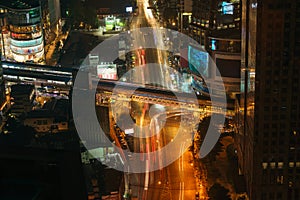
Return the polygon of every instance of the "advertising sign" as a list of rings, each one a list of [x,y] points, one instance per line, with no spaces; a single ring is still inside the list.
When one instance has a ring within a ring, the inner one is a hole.
[[[133,10],[133,8],[131,7],[126,7],[126,12],[127,12],[131,13]]]
[[[97,66],[97,76],[101,79],[118,80],[117,77],[117,69],[116,64],[110,63],[102,63],[98,65]]]
[[[233,7],[232,3],[224,2],[223,1],[221,7],[222,5],[222,13],[224,14],[228,14],[232,15],[233,14],[234,6]]]
[[[116,18],[113,16],[109,16],[105,18],[105,26],[106,30],[112,30],[115,25]]]
[[[188,45],[188,57],[189,67],[192,72],[196,75],[198,75],[208,77],[208,69],[209,57],[208,53],[195,47],[190,45],[189,47]]]

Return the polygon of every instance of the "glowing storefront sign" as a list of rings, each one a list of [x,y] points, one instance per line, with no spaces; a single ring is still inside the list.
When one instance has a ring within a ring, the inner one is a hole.
[[[234,6],[233,7],[232,3],[224,2],[223,1],[221,7],[222,5],[222,13],[225,14],[231,14],[232,15],[233,14]]]
[[[97,65],[97,74],[99,78],[104,79],[117,80],[117,73],[116,64],[108,63],[109,64],[101,63],[103,64]]]
[[[22,41],[11,39],[11,44],[17,47],[25,47],[38,45],[42,43],[43,42],[43,38],[42,37],[37,39],[31,40],[24,40]]]
[[[41,37],[42,33],[41,31],[39,32],[29,34],[23,33],[13,33],[12,31],[11,36],[11,37],[17,39],[34,39],[40,37]]]
[[[24,48],[20,47],[16,47],[12,45],[11,46],[11,50],[15,53],[22,54],[26,55],[24,54],[33,54],[39,52],[43,50],[43,44],[38,45],[33,47],[28,47]]]
[[[116,18],[111,16],[110,17],[106,17],[105,20],[105,26],[106,30],[112,30],[115,25]]]
[[[44,57],[44,49],[42,49],[42,51],[35,54],[25,55],[18,54],[12,53],[14,60],[18,62],[24,62],[29,60],[33,60],[34,62],[38,62],[38,60]]]

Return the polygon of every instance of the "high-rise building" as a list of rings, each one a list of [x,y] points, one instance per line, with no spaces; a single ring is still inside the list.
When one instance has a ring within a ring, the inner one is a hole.
[[[165,27],[172,29],[178,29],[179,27],[178,18],[179,20],[180,6],[180,1],[178,0],[161,0],[153,1],[154,0],[150,1],[150,5],[157,5],[156,10],[158,15],[158,19],[159,19],[161,23],[164,23]]]
[[[62,23],[61,17],[61,13],[60,0],[40,0],[41,7],[42,13],[42,17],[45,41],[46,45],[47,44],[51,43],[54,39],[56,35],[58,35],[61,29]]]
[[[249,198],[255,200],[288,200],[296,200],[300,199],[300,78],[300,36],[300,0],[288,0],[284,1],[276,0],[266,0],[262,1],[250,0],[242,0],[242,43],[241,66],[241,94],[237,102],[237,126],[236,143],[239,160],[240,171],[245,177],[247,190]]]
[[[5,82],[3,78],[3,71],[1,59],[0,60],[0,133],[2,132],[2,128],[3,128],[2,124],[4,124],[5,113],[7,112],[9,104],[8,103],[6,97]],[[1,48],[0,50],[0,55],[1,53]]]
[[[214,65],[211,65],[211,69],[209,69],[209,76],[210,80],[206,80],[207,84],[211,80],[214,84],[220,75],[221,76],[224,84],[227,94],[233,96],[240,91],[240,77],[241,55],[241,31],[240,27],[241,9],[239,0],[232,0],[228,1],[220,0],[193,0],[193,7],[189,33],[191,37],[199,43],[210,55],[212,59],[216,64],[218,71],[216,69]]]
[[[41,9],[39,1],[35,0],[34,1],[26,0],[19,0],[15,1],[11,0],[7,0],[0,3],[0,8],[6,12],[5,15],[6,20],[4,25],[9,33],[10,38],[5,42],[9,44],[10,48],[8,52],[4,52],[6,59],[11,59],[20,62],[42,62],[44,58],[44,44],[42,24]],[[4,46],[8,44],[3,44]]]

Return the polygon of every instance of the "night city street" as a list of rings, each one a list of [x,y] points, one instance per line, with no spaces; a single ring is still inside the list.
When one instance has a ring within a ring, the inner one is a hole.
[[[0,7],[0,164],[0,200],[67,200],[71,199],[80,200],[300,200],[300,4],[300,0],[272,1],[240,0],[11,0],[0,0]]]

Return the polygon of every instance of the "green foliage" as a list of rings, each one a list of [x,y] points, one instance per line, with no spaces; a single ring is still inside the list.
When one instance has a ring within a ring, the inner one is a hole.
[[[198,150],[202,145],[203,141],[206,136],[207,131],[210,124],[211,117],[206,117],[206,119],[205,117],[201,123],[200,122],[198,128],[198,132],[200,136],[201,139],[199,141],[196,145]],[[215,161],[217,156],[223,151],[224,151],[224,145],[220,142],[220,138],[217,143],[215,145],[211,152],[204,158],[204,161],[209,162]],[[211,125],[213,125],[212,123]]]

